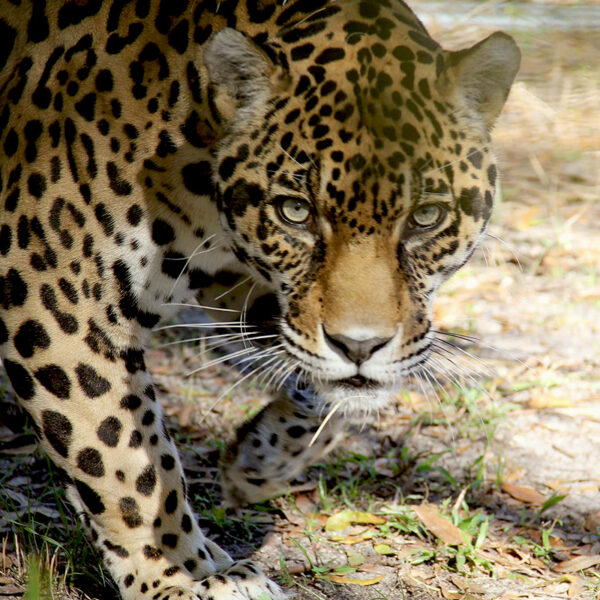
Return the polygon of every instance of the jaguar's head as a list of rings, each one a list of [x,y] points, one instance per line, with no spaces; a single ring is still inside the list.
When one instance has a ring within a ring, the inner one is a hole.
[[[277,41],[262,49],[238,32],[226,28],[213,36],[203,57],[226,128],[217,152],[216,183],[220,213],[236,255],[272,289],[278,300],[278,334],[286,352],[328,402],[346,398],[351,407],[377,404],[430,354],[434,336],[431,320],[432,303],[438,286],[467,261],[484,234],[493,204],[496,171],[488,134],[503,105],[519,65],[519,52],[512,38],[499,32],[463,52],[443,52],[416,19],[409,25],[388,14],[389,31],[364,23],[359,27],[345,15],[329,16],[322,26],[315,19],[310,37],[301,25],[283,30]]]

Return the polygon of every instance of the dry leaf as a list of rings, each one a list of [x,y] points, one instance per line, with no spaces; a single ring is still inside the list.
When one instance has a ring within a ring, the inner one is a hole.
[[[375,544],[374,547],[375,552],[381,555],[395,555],[396,553],[393,549],[392,547],[387,544]]]
[[[297,508],[301,513],[305,514],[310,514],[314,512],[316,507],[316,503],[312,494],[302,493],[295,496],[295,503]]]
[[[471,541],[472,537],[470,534],[461,530],[449,520],[441,515],[434,505],[427,505],[414,505],[410,507],[415,513],[421,522],[437,537],[446,544],[451,545],[464,545],[466,540]]]
[[[353,523],[368,524],[380,525],[386,523],[385,519],[372,514],[364,512],[354,511],[348,509],[335,514],[328,518],[325,525],[325,531],[329,532],[336,531],[341,531]]]
[[[600,563],[600,555],[589,555],[587,556],[578,556],[574,558],[560,562],[554,568],[555,571],[562,573],[574,573],[596,565]]]
[[[465,596],[464,592],[458,592],[450,590],[446,586],[442,585],[440,589],[443,597],[447,600],[462,600]]]
[[[377,533],[373,531],[371,531],[364,534],[358,535],[336,536],[332,536],[328,538],[330,542],[331,541],[337,543],[349,545],[353,545],[359,543],[369,540]]]
[[[522,502],[538,505],[542,504],[546,501],[546,497],[531,487],[518,485],[504,481],[502,484],[502,490],[504,491],[514,498]]]
[[[356,567],[362,565],[365,561],[365,557],[361,554],[356,552],[348,551],[347,553],[348,563],[351,567],[352,566]]]
[[[582,593],[585,589],[584,582],[582,578],[575,575],[565,575],[563,579],[569,583],[568,593],[568,597],[573,597],[577,596]]]
[[[341,575],[331,575],[327,575],[326,578],[334,583],[343,584],[349,584],[354,585],[367,586],[375,584],[381,581],[386,575],[379,575],[375,577],[363,579]]]

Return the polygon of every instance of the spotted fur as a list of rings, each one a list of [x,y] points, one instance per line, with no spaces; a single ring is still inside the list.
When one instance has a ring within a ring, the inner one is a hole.
[[[278,599],[283,594],[249,562],[235,563],[200,531],[186,498],[180,462],[166,428],[144,360],[144,344],[149,331],[174,313],[173,305],[193,295],[209,306],[237,309],[269,335],[270,345],[247,355],[276,380],[294,376],[306,391],[283,394],[243,429],[223,460],[223,483],[229,504],[253,501],[278,492],[292,476],[334,444],[342,428],[339,418],[322,425],[326,409],[343,403],[346,412],[376,407],[428,356],[432,346],[431,306],[437,287],[469,258],[485,231],[493,203],[496,175],[489,134],[518,68],[519,53],[512,39],[499,32],[463,52],[444,52],[401,0],[224,1],[198,0],[71,0],[48,2],[9,2],[0,13],[0,345],[4,368],[21,403],[32,416],[43,447],[69,477],[68,491],[124,598]],[[322,429],[315,445],[307,444]]]

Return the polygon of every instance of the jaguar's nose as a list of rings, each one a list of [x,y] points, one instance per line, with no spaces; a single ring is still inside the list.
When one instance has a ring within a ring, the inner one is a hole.
[[[357,339],[341,334],[329,334],[325,328],[323,328],[325,338],[329,344],[339,351],[350,361],[359,365],[367,360],[378,350],[385,346],[393,337],[373,337],[366,339]]]

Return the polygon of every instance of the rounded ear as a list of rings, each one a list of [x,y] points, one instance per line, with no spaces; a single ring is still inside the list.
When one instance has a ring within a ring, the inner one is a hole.
[[[237,111],[242,108],[250,108],[266,102],[271,90],[271,80],[275,66],[264,51],[259,48],[253,41],[240,32],[230,28],[224,28],[216,33],[207,43],[203,52],[203,59],[207,70],[210,83],[217,89],[218,96],[217,103],[220,112],[227,118],[232,118]]]
[[[442,93],[466,104],[468,108],[480,114],[487,128],[492,128],[506,100],[511,86],[520,66],[521,52],[512,37],[502,32],[496,32],[470,48],[450,53],[445,62],[444,70],[438,79],[437,86]]]

